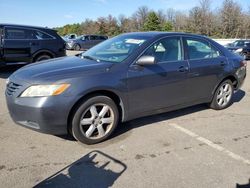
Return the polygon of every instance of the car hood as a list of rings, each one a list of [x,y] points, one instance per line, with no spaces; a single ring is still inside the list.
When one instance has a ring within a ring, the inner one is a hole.
[[[110,63],[104,62],[98,62],[93,60],[83,59],[80,58],[75,56],[70,56],[72,57],[55,58],[57,59],[48,60],[28,65],[22,68],[15,72],[11,75],[10,79],[15,79],[25,81],[29,83],[44,82],[55,82],[59,80],[64,80],[62,79],[81,77],[85,76],[89,74],[95,74],[101,71],[105,71],[114,64]]]

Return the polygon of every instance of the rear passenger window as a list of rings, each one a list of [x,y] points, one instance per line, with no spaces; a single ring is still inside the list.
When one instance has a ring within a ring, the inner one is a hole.
[[[199,40],[197,39],[187,39],[188,52],[190,60],[191,59],[200,59],[215,58],[220,56],[220,52],[212,47],[208,42]]]
[[[181,41],[180,38],[166,38],[157,42],[150,47],[144,54],[145,55],[150,56],[154,56],[157,62],[163,62],[174,61],[178,61],[183,60],[182,49]]]
[[[93,36],[95,35],[91,36],[90,35],[90,40],[99,40],[99,36]]]
[[[40,31],[35,31],[34,30],[36,39],[53,39],[53,37],[48,34],[45,33]]]
[[[105,36],[99,36],[99,40],[106,40],[108,38]]]

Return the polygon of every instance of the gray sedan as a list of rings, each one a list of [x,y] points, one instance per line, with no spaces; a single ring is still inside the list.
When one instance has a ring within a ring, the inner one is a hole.
[[[230,52],[222,46],[207,37],[196,35],[180,33],[146,32],[124,34],[108,40],[75,57],[64,57],[33,64],[20,69],[9,77],[7,84],[6,99],[11,117],[16,123],[34,130],[51,134],[71,134],[79,141],[88,144],[98,143],[108,138],[120,123],[140,117],[178,109],[197,104],[206,103],[212,108],[218,110],[225,109],[231,105],[234,92],[240,88],[246,76],[246,63],[243,58]]]
[[[77,50],[77,51],[81,50],[85,50],[89,49],[94,46],[107,39],[109,38],[107,36],[97,35],[81,35],[75,39],[69,40],[67,40],[66,47],[69,50]]]

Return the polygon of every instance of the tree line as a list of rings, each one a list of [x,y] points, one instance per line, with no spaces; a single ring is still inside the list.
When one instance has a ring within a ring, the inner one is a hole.
[[[61,36],[71,33],[82,34],[98,34],[110,36],[114,36],[121,33],[141,31],[164,31],[187,32],[210,36],[216,38],[250,38],[250,6],[248,7],[249,11],[243,11],[243,7],[234,0],[224,0],[221,7],[214,9],[211,8],[211,0],[200,0],[199,4],[186,12],[181,11],[170,8],[166,10],[151,10],[145,6],[140,7],[130,16],[121,15],[117,17],[110,15],[106,17],[100,17],[95,20],[85,19],[82,23],[68,24],[62,27],[55,28]]]

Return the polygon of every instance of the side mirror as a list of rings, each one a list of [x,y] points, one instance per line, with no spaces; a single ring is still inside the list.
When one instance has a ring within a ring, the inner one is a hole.
[[[144,66],[145,65],[151,65],[156,64],[155,57],[153,56],[143,56],[139,58],[136,63],[138,65]]]

